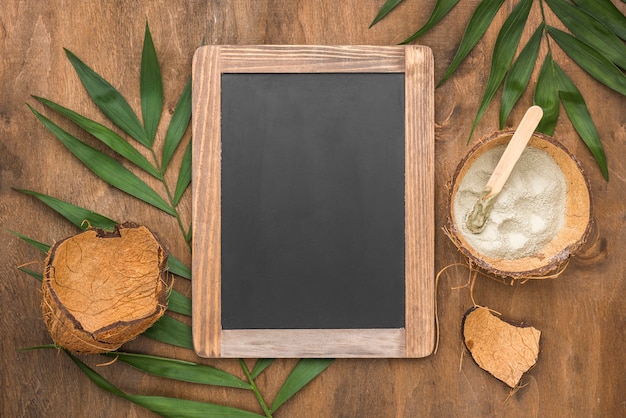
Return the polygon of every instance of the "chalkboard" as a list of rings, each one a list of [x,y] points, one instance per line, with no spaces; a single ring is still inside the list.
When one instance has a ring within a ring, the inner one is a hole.
[[[193,100],[193,321],[194,345],[199,355],[209,357],[421,357],[431,353],[434,339],[433,278],[433,182],[432,55],[425,47],[250,47],[212,46],[199,48],[194,59]]]

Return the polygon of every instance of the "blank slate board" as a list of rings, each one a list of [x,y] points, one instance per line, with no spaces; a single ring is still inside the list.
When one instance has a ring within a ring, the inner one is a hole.
[[[193,262],[193,340],[197,354],[207,357],[425,357],[434,348],[434,167],[433,62],[429,48],[417,46],[206,46],[196,52],[193,67],[193,166],[192,170]]]

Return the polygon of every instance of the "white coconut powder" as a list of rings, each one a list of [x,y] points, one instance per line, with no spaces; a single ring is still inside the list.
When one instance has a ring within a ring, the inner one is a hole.
[[[466,220],[501,156],[506,146],[501,146],[491,149],[479,157],[468,170],[460,183],[454,202],[455,222],[460,233],[473,248],[480,253],[492,258],[507,259],[517,259],[537,254],[549,241],[555,237],[563,226],[566,203],[566,182],[564,174],[554,160],[545,152],[537,148],[527,147],[516,164],[509,178],[497,198],[483,231],[476,235],[466,227]]]

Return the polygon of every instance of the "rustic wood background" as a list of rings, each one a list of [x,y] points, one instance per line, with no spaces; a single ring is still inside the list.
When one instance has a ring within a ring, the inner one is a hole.
[[[139,108],[138,75],[145,22],[149,22],[162,68],[167,120],[189,75],[193,50],[203,42],[210,44],[397,44],[424,22],[435,0],[406,0],[393,14],[370,30],[368,26],[385,0],[304,1],[241,0],[187,1],[178,0],[86,2],[75,0],[4,0],[0,9],[0,321],[1,330],[0,415],[4,417],[150,417],[154,414],[97,388],[63,355],[51,350],[22,352],[17,349],[51,342],[41,319],[39,282],[16,269],[27,262],[32,270],[42,268],[42,255],[6,231],[14,230],[49,244],[76,232],[72,226],[35,199],[11,190],[23,187],[46,193],[117,219],[143,223],[157,231],[173,254],[189,263],[191,259],[173,219],[104,184],[80,164],[34,117],[24,103],[35,104],[30,95],[44,96],[98,120],[105,120],[87,96],[62,49],[68,48],[120,90],[135,109]],[[524,387],[511,396],[508,387],[477,367],[463,351],[459,328],[462,315],[473,304],[465,287],[467,271],[451,268],[442,275],[437,295],[441,328],[439,353],[421,360],[339,360],[279,410],[277,417],[333,417],[496,416],[516,417],[589,416],[626,416],[625,352],[626,232],[625,97],[599,85],[558,50],[553,51],[559,63],[578,85],[586,99],[608,155],[611,180],[605,183],[591,156],[564,117],[554,135],[580,159],[591,181],[599,239],[584,259],[573,260],[563,277],[511,287],[480,277],[474,291],[476,302],[501,312],[506,319],[527,322],[542,331],[539,363],[523,378]],[[500,25],[517,1],[507,1],[493,26],[454,77],[436,91],[436,270],[463,260],[443,233],[448,179],[467,149],[465,142],[487,78],[491,52]],[[220,403],[260,411],[252,393],[165,381],[135,371],[121,363],[97,369],[122,389],[130,393],[166,395]],[[436,79],[440,78],[453,56],[466,22],[479,0],[462,1],[438,27],[419,41],[434,50]],[[262,392],[271,400],[296,360],[278,360],[258,379]],[[141,337],[126,348],[191,360],[196,357],[187,351],[164,346]],[[496,129],[498,106],[492,105],[477,129],[477,137]],[[515,125],[533,98],[527,93],[510,120]],[[206,362],[239,374],[237,361],[219,360]],[[185,195],[182,207],[188,223],[190,195]],[[536,23],[541,19],[536,3],[529,18]],[[180,279],[176,289],[189,293],[189,285]],[[626,9],[624,2],[613,0],[623,13]],[[87,358],[91,366],[103,361],[97,358]],[[180,164],[180,152],[173,163]]]

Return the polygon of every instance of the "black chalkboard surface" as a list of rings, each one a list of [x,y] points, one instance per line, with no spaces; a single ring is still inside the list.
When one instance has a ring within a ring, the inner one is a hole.
[[[193,230],[192,291],[192,326],[195,351],[204,357],[424,357],[432,352],[434,341],[434,160],[433,64],[430,49],[417,46],[205,46],[196,51],[193,68],[192,226]]]
[[[224,329],[271,328],[401,328],[404,321],[404,74],[365,74],[335,73],[331,74],[223,74],[222,79],[222,273],[222,322]]]

